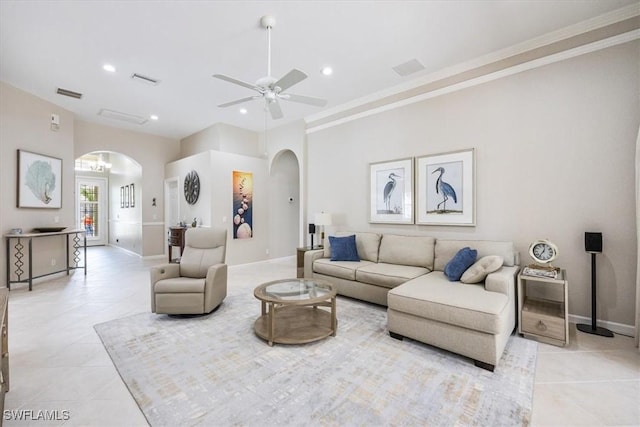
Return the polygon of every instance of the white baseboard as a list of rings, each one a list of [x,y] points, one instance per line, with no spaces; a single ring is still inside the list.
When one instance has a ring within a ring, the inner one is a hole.
[[[112,244],[108,244],[106,245],[122,251],[141,258],[143,257],[139,254],[123,247],[116,245]]]
[[[167,263],[168,261],[168,255],[166,254],[157,254],[159,255],[154,255],[142,256],[142,258],[146,260],[161,259],[167,259]]]
[[[622,335],[633,337],[635,336],[635,326],[613,322],[600,320],[596,321],[597,326],[603,327],[608,329],[615,333]],[[582,323],[591,325],[592,319],[588,317],[569,314],[569,323]]]

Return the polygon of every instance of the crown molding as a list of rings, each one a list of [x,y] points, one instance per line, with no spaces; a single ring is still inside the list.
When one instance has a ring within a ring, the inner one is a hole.
[[[631,5],[521,43],[457,65],[443,69],[425,76],[372,94],[310,116],[305,118],[308,134],[377,113],[413,103],[534,68],[574,57],[640,38],[640,6]]]

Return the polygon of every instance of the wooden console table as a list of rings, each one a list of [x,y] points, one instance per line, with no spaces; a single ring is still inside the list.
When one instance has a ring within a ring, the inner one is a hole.
[[[172,248],[175,246],[180,247],[180,255],[181,257],[184,250],[185,241],[184,238],[187,227],[171,227],[169,228],[168,247],[168,260],[170,263],[173,262],[172,252]]]
[[[15,234],[5,234],[4,237],[6,241],[6,285],[9,290],[12,283],[28,283],[30,292],[32,289],[32,283],[34,279],[58,273],[64,272],[68,275],[71,270],[78,269],[84,269],[84,274],[87,275],[86,237],[86,233],[84,229],[75,229],[66,231],[54,232],[31,233]],[[65,236],[66,244],[66,268],[37,276],[33,276],[33,239],[53,236]],[[25,265],[22,259],[24,256],[24,247],[23,240],[27,240],[28,271],[26,272],[21,268]],[[11,241],[15,242],[13,247],[15,250],[13,266],[13,271],[11,267]],[[73,243],[73,260],[70,259],[70,235]],[[83,265],[80,265],[81,248],[84,250]],[[12,271],[17,276],[17,280],[11,280],[11,275]]]

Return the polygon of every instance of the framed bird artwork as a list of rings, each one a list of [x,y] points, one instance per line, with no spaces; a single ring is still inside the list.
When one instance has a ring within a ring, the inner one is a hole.
[[[475,226],[475,149],[467,149],[459,151],[416,157],[417,185],[417,224],[430,225],[448,225]]]
[[[370,214],[369,223],[414,224],[413,190],[413,158],[405,158],[396,160],[372,163],[370,165]]]

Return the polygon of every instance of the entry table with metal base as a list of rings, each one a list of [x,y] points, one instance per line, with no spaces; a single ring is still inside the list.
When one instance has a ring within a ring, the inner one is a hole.
[[[86,236],[86,229],[73,229],[64,231],[16,234],[5,234],[4,237],[6,241],[6,286],[10,289],[12,283],[28,283],[28,290],[32,291],[33,280],[39,278],[50,275],[65,272],[68,276],[71,270],[80,269],[84,269],[84,275],[87,275]],[[40,238],[54,238],[61,235],[65,243],[66,265],[60,269],[38,275],[33,274],[34,261],[33,252],[33,240]],[[25,263],[21,260],[25,257],[23,240],[27,242],[27,271],[23,270]],[[11,263],[12,255],[11,246],[11,242],[14,242],[13,251],[13,269]],[[11,280],[12,273],[16,276],[16,280]],[[84,262],[80,264],[81,259]]]
[[[254,296],[261,301],[261,316],[255,321],[255,334],[266,340],[271,347],[274,343],[289,344],[299,344],[313,342],[331,336],[335,336],[337,329],[336,306],[336,291],[332,284],[325,281],[314,279],[286,279],[269,282],[258,286],[254,291]],[[320,307],[329,307],[330,311],[326,310]]]

